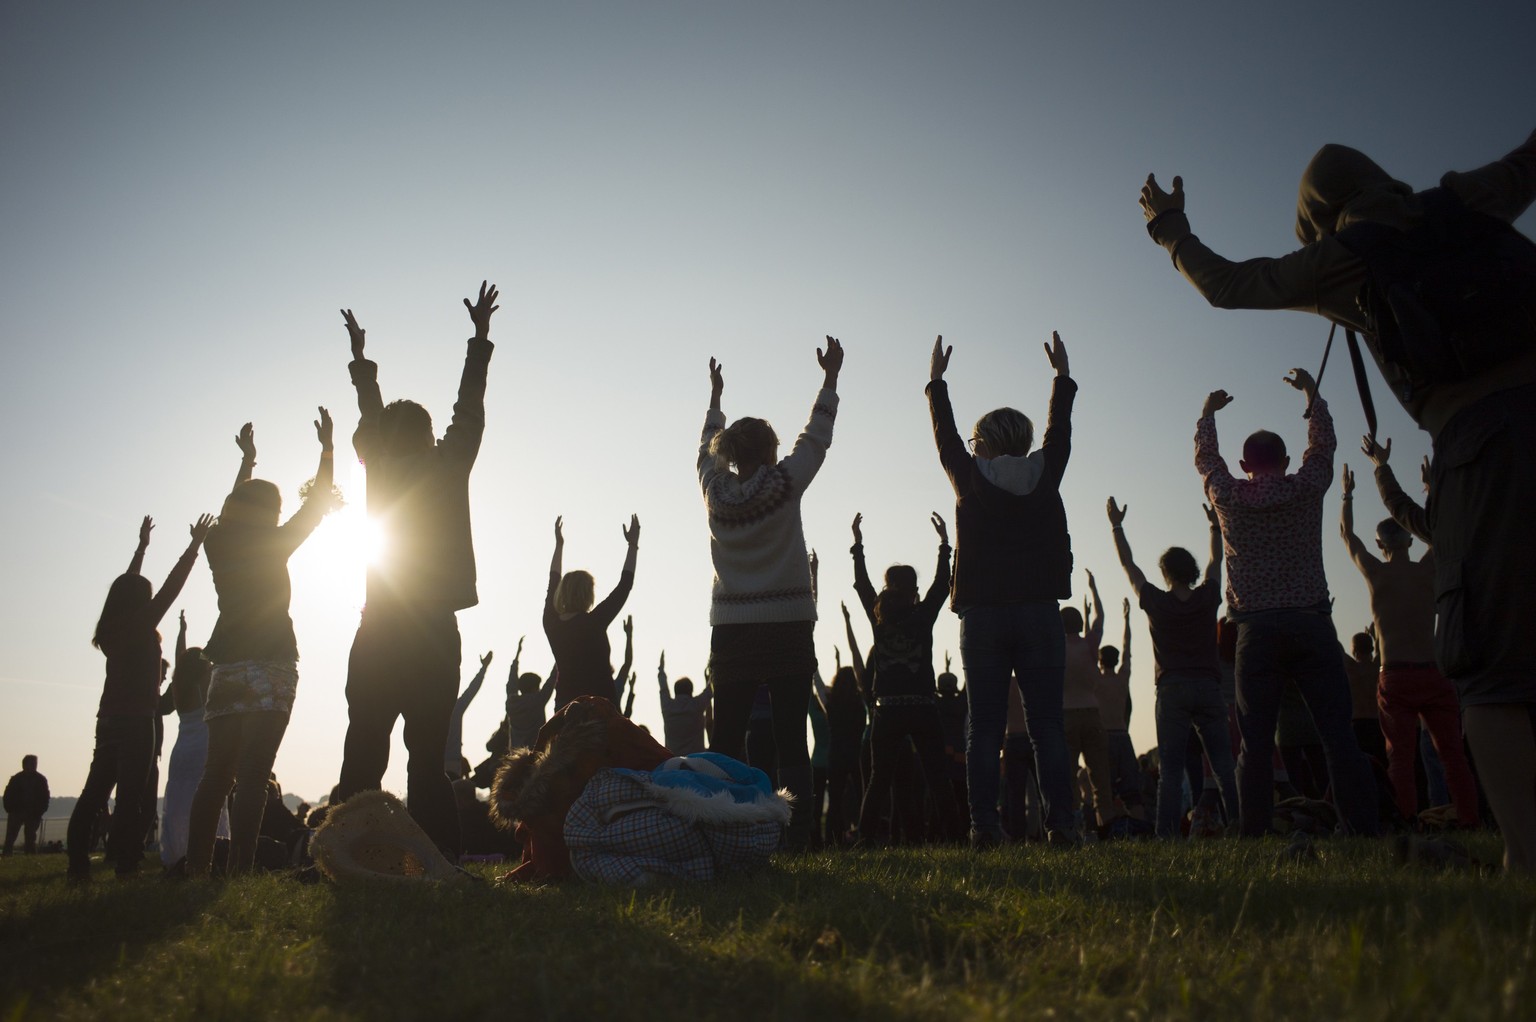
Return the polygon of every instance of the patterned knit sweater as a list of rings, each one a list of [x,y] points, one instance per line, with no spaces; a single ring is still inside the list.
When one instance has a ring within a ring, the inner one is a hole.
[[[817,620],[800,512],[801,498],[823,463],[831,441],[838,400],[835,390],[819,391],[808,422],[789,454],[775,465],[763,465],[746,481],[718,465],[709,451],[711,441],[727,424],[723,413],[714,409],[707,413],[698,454],[698,473],[708,516],[714,572],[710,618],[711,625]]]

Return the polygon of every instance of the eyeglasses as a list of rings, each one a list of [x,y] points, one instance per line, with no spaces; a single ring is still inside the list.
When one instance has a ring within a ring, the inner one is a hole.
[[[973,436],[967,441],[967,445],[972,454],[975,454],[978,444],[985,443],[985,439],[979,436]]]

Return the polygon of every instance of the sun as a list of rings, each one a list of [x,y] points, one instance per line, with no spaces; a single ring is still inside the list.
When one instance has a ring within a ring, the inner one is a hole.
[[[347,501],[344,507],[329,514],[293,556],[290,565],[295,576],[303,578],[302,587],[318,587],[324,601],[349,609],[361,609],[365,595],[365,581],[368,568],[379,563],[384,551],[386,539],[384,531],[378,522],[367,515],[362,496],[365,491],[362,466],[357,465],[349,485],[343,489]]]

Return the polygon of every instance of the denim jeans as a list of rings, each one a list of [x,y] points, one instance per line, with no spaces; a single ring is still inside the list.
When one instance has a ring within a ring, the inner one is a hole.
[[[1196,732],[1211,764],[1228,822],[1235,822],[1239,816],[1238,796],[1227,726],[1227,711],[1216,679],[1170,672],[1159,678],[1156,687],[1155,715],[1159,763],[1159,778],[1156,817],[1156,835],[1160,838],[1177,838],[1181,835],[1180,819],[1183,807],[1182,786],[1186,769],[1191,728]]]
[[[1277,610],[1247,616],[1239,620],[1236,656],[1236,682],[1242,746],[1237,767],[1242,835],[1261,836],[1270,832],[1274,792],[1273,765],[1274,738],[1282,690],[1287,681],[1295,683],[1307,706],[1323,742],[1336,808],[1352,833],[1369,836],[1380,833],[1374,776],[1355,739],[1352,727],[1352,706],[1342,651],[1329,615],[1297,610]]]
[[[999,759],[1006,727],[1010,678],[1016,678],[1022,695],[1027,728],[1035,750],[1036,772],[1043,796],[1047,831],[1066,834],[1071,831],[1070,776],[1063,720],[1063,698],[1065,643],[1061,618],[1055,601],[969,607],[961,617],[961,650],[969,712],[967,739],[967,780],[972,832],[982,837],[1000,839],[1002,832],[998,809]]]

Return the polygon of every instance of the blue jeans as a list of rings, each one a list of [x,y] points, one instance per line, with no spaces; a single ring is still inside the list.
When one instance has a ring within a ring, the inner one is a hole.
[[[962,614],[960,643],[969,711],[967,738],[967,775],[972,834],[1000,840],[1002,832],[998,809],[999,757],[1006,729],[1009,679],[1016,676],[1023,699],[1027,728],[1035,750],[1036,773],[1043,798],[1047,831],[1066,834],[1071,830],[1069,768],[1063,720],[1065,637],[1058,607],[1052,600],[1027,603],[969,608]]]
[[[1155,717],[1160,771],[1156,818],[1156,835],[1160,838],[1177,838],[1181,835],[1180,819],[1183,807],[1182,789],[1191,727],[1195,730],[1211,763],[1228,821],[1233,822],[1239,818],[1238,796],[1227,726],[1227,711],[1216,679],[1169,672],[1159,678],[1156,687]]]
[[[1237,771],[1242,835],[1259,836],[1270,833],[1274,791],[1273,764],[1274,737],[1282,690],[1286,681],[1295,682],[1322,738],[1336,806],[1351,833],[1370,836],[1380,832],[1374,776],[1353,735],[1351,698],[1340,645],[1329,615],[1296,610],[1278,610],[1253,615],[1239,620],[1236,656],[1236,679],[1241,747]]]

